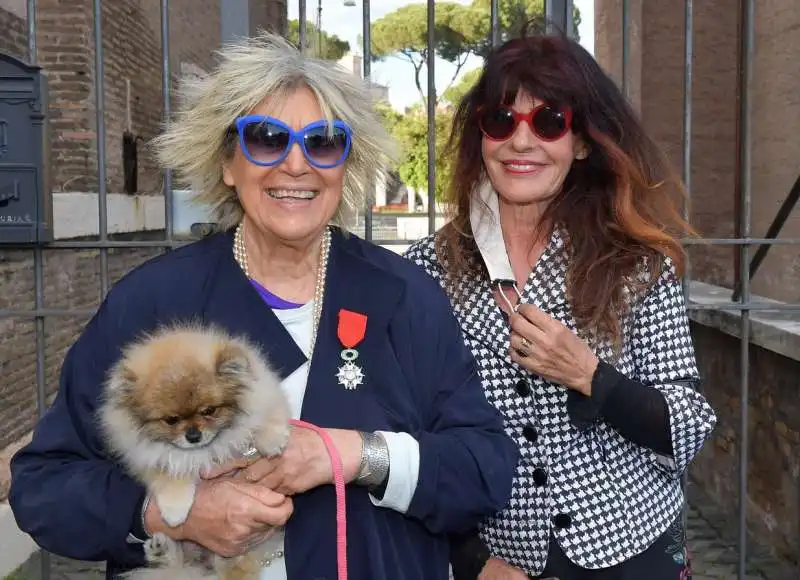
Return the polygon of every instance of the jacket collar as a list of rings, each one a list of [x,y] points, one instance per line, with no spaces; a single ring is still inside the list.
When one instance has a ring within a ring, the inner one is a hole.
[[[214,245],[217,255],[216,268],[212,268],[207,283],[211,285],[207,303],[203,310],[207,322],[224,324],[227,331],[237,335],[243,335],[259,346],[283,380],[308,360],[305,355],[282,324],[253,287],[233,256],[233,231],[217,234],[209,243]]]
[[[341,345],[337,334],[339,311],[345,309],[366,315],[368,319],[366,336],[358,351],[370,349],[385,332],[405,288],[402,279],[372,262],[365,252],[365,242],[334,227],[331,243],[324,296],[316,349],[313,355],[313,360],[333,357],[340,364]],[[209,242],[216,247],[211,251],[217,255],[216,266],[207,283],[212,285],[204,311],[209,322],[224,323],[229,332],[244,335],[258,344],[283,380],[308,360],[286,329],[252,286],[235,260],[232,252],[233,232],[224,232]],[[310,376],[309,393],[329,385],[336,378],[326,378],[324,386],[317,386]],[[324,405],[326,398],[309,396],[305,399],[312,406],[317,399]],[[316,365],[312,364],[311,373],[315,372]]]
[[[338,384],[336,373],[343,360],[340,355],[344,348],[338,335],[340,311],[346,310],[365,315],[367,320],[364,338],[355,348],[359,354],[356,362],[367,375],[381,372],[379,361],[386,351],[387,329],[405,291],[405,280],[373,262],[366,253],[381,252],[350,234],[334,229],[328,267],[326,286],[316,348],[313,357],[301,416],[310,422],[331,427],[345,427],[357,407],[358,395]],[[365,381],[374,383],[375,377],[366,376]]]

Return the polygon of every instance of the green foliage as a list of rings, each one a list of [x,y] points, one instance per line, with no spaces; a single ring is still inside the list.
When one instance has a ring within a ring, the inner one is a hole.
[[[459,81],[455,84],[446,89],[442,95],[442,100],[448,105],[453,107],[457,106],[466,94],[477,82],[483,69],[477,68],[465,73]]]
[[[320,55],[318,44],[319,39],[316,27],[312,22],[308,21],[306,27],[306,44],[309,48],[309,54],[328,60],[338,60],[350,51],[350,46],[349,42],[341,39],[338,36],[322,31],[322,52]],[[288,40],[299,47],[299,20],[295,19],[288,22]]]
[[[409,61],[415,69],[415,83],[422,101],[402,114],[395,111],[387,104],[378,104],[377,109],[387,129],[401,146],[402,156],[395,169],[404,183],[425,195],[427,184],[428,134],[425,93],[422,89],[421,71],[427,60],[427,9],[425,4],[411,4],[402,7],[376,21],[372,28],[372,48],[374,61],[397,55]],[[485,57],[491,47],[490,36],[490,0],[473,0],[469,6],[450,2],[437,2],[435,13],[435,51],[437,56],[455,65],[455,74],[441,94],[441,106],[436,107],[436,196],[439,200],[451,177],[450,162],[445,157],[445,149],[450,130],[453,109],[477,81],[481,72],[479,68],[465,73],[457,83],[453,84],[469,56]],[[499,20],[501,42],[519,35],[526,23],[535,30],[544,31],[544,0],[499,0]],[[576,34],[581,17],[576,7],[574,15]]]
[[[456,70],[448,86],[452,84],[470,55],[485,57],[491,47],[490,34],[490,0],[473,0],[471,4],[464,5],[453,2],[436,2],[434,27],[436,43],[434,49],[437,56],[455,65]],[[372,50],[374,59],[379,60],[394,55],[402,57],[411,63],[415,71],[415,83],[424,104],[426,95],[422,88],[421,71],[427,59],[427,6],[419,3],[404,6],[386,15],[374,23],[372,29]],[[544,0],[500,0],[498,17],[501,41],[519,35],[524,25],[531,20],[534,30],[544,30]],[[576,28],[580,21],[579,11],[575,7],[574,12]]]
[[[393,110],[389,105],[380,103],[376,107],[386,128],[400,145],[402,155],[395,169],[405,185],[426,195],[428,184],[427,174],[428,140],[427,111],[421,106],[417,105],[407,110],[404,115]],[[451,117],[446,111],[439,111],[435,117],[436,133],[436,198],[440,199],[445,187],[450,180],[450,167],[444,156],[445,147],[449,136]]]

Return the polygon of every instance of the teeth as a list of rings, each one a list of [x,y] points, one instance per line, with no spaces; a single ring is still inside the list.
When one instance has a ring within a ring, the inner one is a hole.
[[[529,171],[537,169],[540,167],[538,164],[524,164],[508,163],[507,166],[515,170],[524,171]]]
[[[298,199],[309,200],[314,198],[318,192],[309,190],[268,190],[267,192],[270,197],[277,199]]]

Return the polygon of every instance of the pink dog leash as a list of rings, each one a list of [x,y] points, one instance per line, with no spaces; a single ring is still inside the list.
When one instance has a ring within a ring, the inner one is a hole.
[[[337,562],[338,580],[347,580],[347,543],[346,520],[346,502],[342,460],[333,442],[325,430],[301,420],[290,420],[291,425],[309,429],[315,432],[322,438],[331,459],[334,480],[336,499],[337,543]]]

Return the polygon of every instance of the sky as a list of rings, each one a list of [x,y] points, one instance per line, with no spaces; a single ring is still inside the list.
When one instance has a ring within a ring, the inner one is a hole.
[[[419,95],[414,82],[414,71],[410,61],[401,57],[390,57],[379,63],[372,63],[372,81],[389,87],[389,101],[394,108],[400,111],[419,100]],[[355,0],[356,6],[348,7],[344,5],[344,0],[322,0],[322,31],[334,34],[345,40],[349,41],[351,48],[360,53],[358,37],[362,29],[362,0]],[[594,0],[574,0],[574,4],[580,10],[582,21],[579,30],[582,44],[590,53],[594,54]],[[414,3],[425,3],[425,0],[372,0],[370,4],[371,20],[373,22],[402,6]],[[455,70],[454,66],[447,62],[437,58],[434,65],[437,90],[441,93],[450,81]],[[319,0],[306,0],[307,12],[307,20],[316,22]],[[471,57],[459,73],[459,77],[470,70],[480,66],[480,59]],[[299,1],[289,0],[288,13],[290,19],[297,19]],[[423,91],[427,83],[427,68],[422,67]],[[469,4],[471,0],[453,0],[463,4]]]

